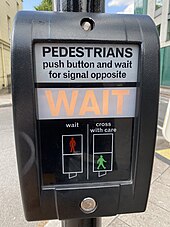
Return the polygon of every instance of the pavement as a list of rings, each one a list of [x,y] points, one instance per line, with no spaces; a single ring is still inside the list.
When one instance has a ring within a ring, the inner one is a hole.
[[[170,96],[170,88],[165,86],[164,86],[160,88],[160,94],[164,96]]]
[[[11,106],[12,104],[12,95],[10,91],[6,88],[2,89],[0,91],[0,108],[5,107]]]
[[[102,226],[107,227],[153,227],[170,227],[170,144],[166,143],[166,147],[162,150],[157,142],[156,149],[156,154],[155,152],[153,171],[150,190],[147,208],[145,212],[143,213],[127,214],[117,215],[113,217],[106,217],[102,218]],[[11,106],[12,104],[11,94],[5,93],[0,93],[0,108]],[[37,227],[57,227],[61,226],[61,221],[57,220],[50,220],[52,221],[36,222],[35,225]],[[170,98],[170,89],[166,87],[160,89],[160,94]]]
[[[0,94],[0,108],[5,107],[11,106],[12,104],[12,96],[10,92],[10,94],[8,93],[4,94]]]

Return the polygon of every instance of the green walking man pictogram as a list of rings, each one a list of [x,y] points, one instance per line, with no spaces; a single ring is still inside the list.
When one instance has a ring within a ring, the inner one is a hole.
[[[106,166],[105,168],[104,163],[108,162],[103,158],[103,155],[100,155],[99,159],[97,161],[98,166],[97,169],[99,170],[101,166],[103,169],[106,169]]]

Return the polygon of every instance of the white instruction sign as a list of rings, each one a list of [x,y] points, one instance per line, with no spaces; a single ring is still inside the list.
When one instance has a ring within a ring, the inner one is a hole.
[[[122,83],[125,82],[137,82],[138,62],[139,50],[139,46],[134,44],[96,44],[74,43],[37,43],[34,48],[35,54],[35,63],[36,79],[36,83],[67,83],[65,82],[74,83],[84,83],[91,82],[89,83],[113,82],[111,83],[118,82]]]

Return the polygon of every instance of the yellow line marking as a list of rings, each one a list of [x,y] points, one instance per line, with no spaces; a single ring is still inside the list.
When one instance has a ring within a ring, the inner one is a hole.
[[[39,222],[37,227],[43,227],[49,222],[47,221],[43,221]]]
[[[164,157],[169,160],[170,160],[170,149],[165,149],[163,150],[157,150],[156,153]]]

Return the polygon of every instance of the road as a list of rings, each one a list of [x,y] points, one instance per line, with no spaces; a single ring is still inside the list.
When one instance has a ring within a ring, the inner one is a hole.
[[[19,185],[17,168],[14,144],[13,124],[12,119],[12,107],[7,107],[5,108],[0,108],[0,164],[0,183],[1,187],[0,194],[0,226],[5,227],[27,227],[25,226],[34,227],[38,225],[35,223],[29,223],[25,221],[23,211],[20,192]]]
[[[29,223],[25,221],[23,211],[20,192],[19,185],[16,160],[14,144],[13,124],[12,119],[12,107],[6,107],[4,108],[0,108],[0,158],[1,162],[0,169],[0,183],[1,187],[0,200],[0,226],[5,227],[34,227],[39,225],[38,222]],[[164,140],[162,136],[160,128],[162,127],[168,101],[168,97],[161,97],[160,100],[159,118],[158,125],[159,125],[158,130],[157,149],[161,149],[167,147],[168,145]]]

